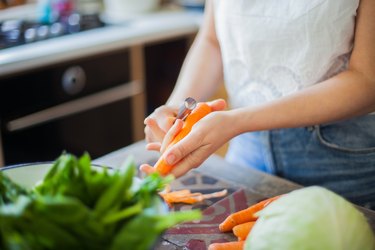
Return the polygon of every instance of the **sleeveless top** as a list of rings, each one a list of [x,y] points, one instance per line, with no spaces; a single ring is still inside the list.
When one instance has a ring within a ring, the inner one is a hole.
[[[214,0],[214,8],[216,32],[221,48],[224,71],[225,83],[232,108],[258,105],[287,95],[322,81],[339,73],[347,68],[353,45],[356,12],[359,4],[359,0]]]

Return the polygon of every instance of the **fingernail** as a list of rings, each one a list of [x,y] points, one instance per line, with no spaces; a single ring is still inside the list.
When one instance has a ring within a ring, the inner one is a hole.
[[[173,165],[175,163],[176,157],[172,154],[171,154],[166,157],[166,161],[169,165]]]

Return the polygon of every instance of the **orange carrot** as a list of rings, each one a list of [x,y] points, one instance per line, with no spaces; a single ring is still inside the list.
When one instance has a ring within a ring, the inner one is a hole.
[[[234,242],[216,243],[210,244],[208,248],[208,250],[241,250],[245,247],[244,246],[245,241],[234,241]]]
[[[201,119],[212,111],[211,107],[208,104],[204,103],[198,103],[196,108],[189,114],[184,122],[183,126],[181,130],[174,138],[168,146],[169,147],[175,144],[186,136],[191,130],[194,124],[198,122]],[[169,174],[173,167],[173,165],[169,165],[164,159],[163,157],[160,157],[156,164],[155,165],[156,171],[160,173],[163,176]]]
[[[251,231],[255,223],[255,221],[250,221],[252,222],[248,222],[241,224],[237,225],[233,227],[233,231],[234,235],[238,238],[239,241],[245,241],[248,235]]]
[[[276,196],[262,201],[243,210],[234,213],[228,216],[219,226],[219,230],[222,232],[227,232],[233,229],[234,226],[247,222],[254,221],[258,218],[255,214],[264,208],[272,202],[280,197],[281,196]]]

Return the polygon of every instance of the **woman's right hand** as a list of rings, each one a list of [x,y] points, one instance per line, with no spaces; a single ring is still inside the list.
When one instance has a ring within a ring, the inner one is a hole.
[[[166,134],[172,126],[175,120],[178,111],[178,107],[175,107],[164,105],[158,108],[144,120],[145,128],[144,130],[146,142],[148,143],[146,147],[149,150],[160,151],[161,145],[163,141]]]
[[[193,125],[190,132],[181,140],[172,146],[170,144],[182,129],[184,124],[183,120],[177,119],[165,135],[163,141],[157,148],[164,159],[170,166],[174,166],[171,173],[177,177],[181,176],[191,169],[198,166],[229,139],[230,139],[235,131],[231,129],[233,126],[233,122],[231,116],[225,115],[228,111],[222,112],[214,112],[215,111],[224,111],[226,107],[226,102],[222,99],[218,99],[207,103],[213,112],[209,114],[204,117]],[[150,174],[156,171],[156,168],[148,164],[142,164],[140,168],[145,174]],[[172,156],[178,161],[170,162],[171,161],[175,161],[168,156]],[[148,148],[150,144],[145,147]]]

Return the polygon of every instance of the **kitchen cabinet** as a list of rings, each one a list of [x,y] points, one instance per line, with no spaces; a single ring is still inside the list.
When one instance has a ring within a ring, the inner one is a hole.
[[[135,122],[137,112],[142,112],[141,108],[133,106],[132,101],[140,98],[143,94],[142,81],[132,76],[132,68],[131,59],[136,49],[126,49],[117,51],[81,58],[4,78],[0,80],[0,111],[3,160],[7,165],[35,161],[48,161],[53,160],[65,150],[77,154],[81,154],[85,151],[90,153],[93,158],[116,149],[137,140],[135,126],[139,126],[141,121]]]
[[[145,47],[145,67],[146,83],[145,87],[146,92],[147,108],[146,112],[149,114],[156,108],[165,103],[170,95],[176,81],[191,42],[191,37],[188,36],[164,42],[154,44]]]

